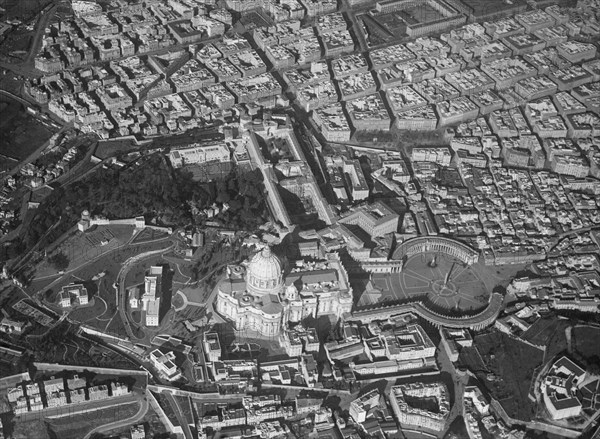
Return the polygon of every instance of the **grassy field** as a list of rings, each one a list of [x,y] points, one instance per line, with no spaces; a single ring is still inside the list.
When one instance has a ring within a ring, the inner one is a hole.
[[[100,142],[96,151],[95,155],[101,159],[103,159],[127,152],[132,152],[142,148],[136,145],[133,141],[127,139],[125,140],[113,140],[105,142]]]
[[[87,264],[79,269],[55,282],[55,278],[34,279],[31,284],[27,289],[30,294],[34,294],[40,291],[46,291],[51,283],[52,284],[50,288],[55,292],[59,290],[65,285],[74,282],[88,281],[101,272],[106,272],[103,282],[110,287],[114,282],[123,262],[129,258],[143,252],[164,248],[169,246],[171,242],[167,240],[156,243],[150,243],[126,246],[107,253],[91,263]],[[112,295],[114,298],[114,289]]]
[[[65,271],[74,269],[83,264],[94,260],[102,255],[110,252],[117,253],[123,252],[127,253],[125,245],[132,235],[133,230],[133,226],[98,226],[83,233],[79,232],[75,233],[55,248],[52,245],[48,252],[48,255],[55,253],[64,253],[69,260],[69,266]],[[47,261],[44,261],[37,266],[36,273],[39,276],[43,276],[55,274],[56,270],[49,265]],[[109,242],[102,246],[104,238]],[[103,270],[99,268],[98,272],[92,274],[92,276]]]
[[[154,396],[158,403],[161,407],[170,421],[176,426],[180,425],[174,410],[167,396],[156,392],[151,392]]]
[[[138,233],[132,241],[133,244],[138,244],[166,237],[168,233],[148,228],[145,229]]]
[[[47,426],[43,420],[32,420],[34,421],[21,422],[17,422],[14,427],[13,438],[16,439],[51,439]]]
[[[151,408],[149,408],[148,412],[141,422],[138,424],[144,424],[146,433],[150,436],[147,437],[163,437],[162,435],[166,435],[164,437],[168,437],[166,429],[158,416],[155,411]],[[108,431],[100,437],[105,438],[110,438],[121,437],[121,435],[128,437],[130,431],[130,426],[125,428],[117,429]]]
[[[190,285],[180,289],[186,297],[188,301],[198,303],[203,303],[207,299],[207,295],[210,294],[210,291],[202,285]]]
[[[105,301],[99,298],[93,298],[90,302],[91,306],[82,306],[75,309],[69,314],[69,317],[75,320],[80,322],[85,323],[98,317],[103,315],[107,310],[107,305]]]
[[[127,337],[127,332],[119,313],[116,313],[109,323],[106,328],[106,332],[121,337]]]
[[[13,167],[21,160],[25,158],[39,147],[52,136],[52,132],[28,113],[20,103],[10,100],[3,96],[0,100],[0,169],[5,169]]]
[[[62,418],[50,419],[46,421],[49,429],[58,437],[62,439],[80,439],[85,436],[88,432],[96,427],[132,417],[139,409],[139,403],[134,402],[126,404],[95,411]]]

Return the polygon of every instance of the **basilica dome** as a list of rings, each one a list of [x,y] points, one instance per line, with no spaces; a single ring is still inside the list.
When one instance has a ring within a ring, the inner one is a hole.
[[[261,251],[254,255],[248,266],[246,281],[248,291],[258,295],[273,294],[278,294],[281,290],[283,284],[282,267],[281,262],[277,256],[272,253],[271,249],[267,246]]]

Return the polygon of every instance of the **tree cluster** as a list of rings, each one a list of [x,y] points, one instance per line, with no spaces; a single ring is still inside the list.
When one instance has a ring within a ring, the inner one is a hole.
[[[61,252],[60,252],[53,255],[48,258],[48,261],[52,267],[58,271],[60,271],[65,270],[68,266],[70,261],[69,260],[65,253]]]
[[[265,201],[266,197],[262,173],[258,170],[238,174],[234,169],[227,178],[200,185],[191,183],[187,186],[182,186],[182,190],[194,211],[200,211],[211,206],[216,203],[220,205],[227,204],[229,208],[220,213],[215,219],[220,222],[226,227],[237,229],[252,230],[267,221],[266,205]],[[197,214],[194,219],[201,225],[205,220],[201,214]]]
[[[81,217],[81,212],[87,209],[92,216],[97,215],[113,219],[130,218],[141,215],[165,225],[184,226],[195,222],[201,226],[206,219],[199,215],[193,216],[192,211],[198,212],[216,203],[220,204],[227,203],[229,207],[216,218],[227,228],[253,229],[266,221],[265,193],[261,172],[257,170],[245,173],[233,172],[225,179],[208,183],[201,183],[194,181],[192,174],[184,170],[171,170],[162,155],[151,155],[131,166],[123,168],[101,168],[86,179],[56,189],[41,203],[29,225],[25,228],[21,237],[0,248],[0,262],[22,255],[39,243],[40,251],[77,224]]]

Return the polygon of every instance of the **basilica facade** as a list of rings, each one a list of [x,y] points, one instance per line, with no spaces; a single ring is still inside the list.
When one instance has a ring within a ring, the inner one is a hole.
[[[346,313],[350,313],[352,306],[352,291],[348,281],[347,273],[336,253],[328,253],[324,262],[311,262],[297,261],[295,267],[284,276],[281,260],[267,246],[255,254],[246,265],[228,267],[227,274],[218,286],[216,310],[221,316],[230,321],[238,331],[249,329],[266,336],[278,336],[283,329],[287,329],[289,323],[298,323],[309,317],[316,318],[327,314],[338,320]]]

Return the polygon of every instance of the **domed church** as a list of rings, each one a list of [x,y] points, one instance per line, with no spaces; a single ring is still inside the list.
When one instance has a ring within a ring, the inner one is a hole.
[[[311,262],[297,261],[295,267],[284,277],[281,260],[272,252],[270,247],[266,246],[252,257],[249,263],[239,266],[228,266],[226,277],[218,285],[216,310],[221,316],[230,321],[238,331],[246,329],[253,330],[265,336],[276,336],[291,323],[297,323],[310,316],[316,318],[323,315],[331,315],[337,319],[350,312],[352,305],[352,291],[348,281],[348,275],[337,254],[328,253],[324,262]]]
[[[256,253],[249,264],[246,280],[247,289],[252,294],[260,296],[269,295],[273,294],[277,295],[281,292],[283,285],[282,265],[278,257],[273,254],[270,247],[266,246],[262,251]]]

